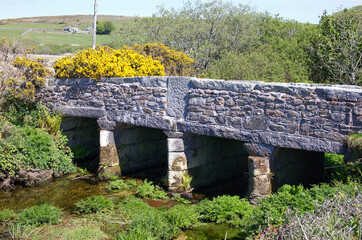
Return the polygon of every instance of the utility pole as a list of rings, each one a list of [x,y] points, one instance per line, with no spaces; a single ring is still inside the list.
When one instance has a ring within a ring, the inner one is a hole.
[[[92,49],[95,49],[96,43],[96,27],[97,19],[96,21],[97,13],[97,0],[94,0],[94,10],[93,25],[93,38]]]

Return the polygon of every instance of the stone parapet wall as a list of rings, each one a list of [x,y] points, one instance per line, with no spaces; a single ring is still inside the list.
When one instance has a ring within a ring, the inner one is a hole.
[[[77,109],[89,109],[91,117],[94,115],[91,111],[97,112],[96,109],[105,110],[110,112],[114,111],[131,112],[149,114],[156,116],[162,116],[166,114],[167,90],[167,78],[147,78],[146,82],[144,78],[138,78],[122,78],[102,79],[98,81],[94,81],[90,79],[72,79],[60,80],[58,79],[49,81],[47,88],[42,94],[44,102],[49,103],[60,108],[68,109],[72,108]]]
[[[64,112],[65,116],[78,117],[100,118],[106,121],[112,121],[140,126],[150,127],[170,131],[177,131],[240,140],[245,142],[260,143],[279,147],[324,152],[345,153],[345,140],[348,134],[362,131],[362,91],[360,87],[352,86],[305,84],[270,83],[246,81],[228,81],[179,77],[135,77],[129,78],[103,79],[96,81],[87,79],[51,80],[41,94],[43,101],[58,110]]]
[[[190,89],[188,95],[188,104],[185,122],[184,130],[199,128],[206,125],[216,135],[228,137],[234,133],[235,138],[249,142],[262,143],[274,146],[318,151],[343,152],[343,142],[348,134],[361,131],[362,121],[362,93],[361,88],[350,86],[327,86],[312,84],[296,84],[230,81],[202,80],[194,79],[190,81]]]

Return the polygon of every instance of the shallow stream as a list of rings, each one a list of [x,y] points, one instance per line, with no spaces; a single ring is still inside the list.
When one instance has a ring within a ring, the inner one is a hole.
[[[83,179],[73,180],[77,175],[68,175],[68,176],[57,178],[49,182],[41,183],[31,187],[17,186],[13,189],[9,191],[0,191],[0,209],[9,208],[18,212],[27,207],[45,203],[49,203],[54,205],[63,209],[66,214],[71,214],[74,209],[74,203],[78,202],[78,201],[94,195],[103,195],[111,197],[114,197],[120,194],[110,192],[107,188],[108,182],[99,182],[89,179]],[[176,239],[178,240],[189,239],[195,239],[199,240],[208,239],[212,240],[225,239],[225,235],[228,235],[227,239],[242,239],[237,237],[238,230],[225,224],[221,224],[207,223],[193,229],[186,231]],[[160,202],[149,200],[148,205],[156,207],[162,207]],[[213,193],[214,196],[217,193],[218,187],[205,189],[205,192]],[[195,198],[199,200],[207,197],[203,194],[194,194]],[[166,203],[166,205],[172,206],[172,203]]]

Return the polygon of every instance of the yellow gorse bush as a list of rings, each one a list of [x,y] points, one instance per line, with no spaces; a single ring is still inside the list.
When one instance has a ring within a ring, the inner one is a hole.
[[[19,58],[21,57],[17,57],[12,64],[20,71],[20,78],[11,78],[5,82],[12,96],[22,99],[26,101],[31,102],[35,100],[35,95],[36,91],[45,85],[45,77],[52,72],[44,66],[45,59],[39,58],[35,61],[25,57]]]
[[[172,49],[159,42],[157,43],[147,43],[143,45],[136,44],[132,47],[124,47],[124,49],[130,49],[135,51],[138,53],[147,57],[151,56],[154,60],[159,60],[165,68],[166,75],[171,76],[193,76],[195,72],[194,65],[196,61],[183,52]]]
[[[93,50],[94,49],[83,50],[79,52],[73,57],[64,57],[56,61],[54,65],[55,75],[58,78],[87,78],[98,79],[106,77],[122,77],[145,76],[165,76],[164,68],[160,61],[154,60],[150,57],[146,57],[137,53],[133,50],[121,49],[116,50],[106,46],[102,47],[97,46],[97,48]]]

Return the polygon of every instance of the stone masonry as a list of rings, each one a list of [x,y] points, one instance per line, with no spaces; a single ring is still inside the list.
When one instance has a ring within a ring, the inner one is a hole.
[[[103,79],[96,81],[85,79],[49,80],[46,87],[40,95],[43,101],[54,109],[62,112],[66,117],[81,117],[98,119],[100,129],[107,131],[107,138],[112,136],[111,126],[120,123],[160,129],[167,135],[169,167],[169,189],[177,189],[181,174],[187,173],[187,161],[183,146],[182,134],[186,133],[238,140],[247,143],[246,148],[249,153],[249,183],[253,184],[248,188],[252,195],[265,195],[270,191],[269,170],[269,160],[275,148],[297,149],[318,152],[346,153],[346,138],[349,134],[362,131],[362,87],[353,86],[282,83],[268,83],[253,81],[230,81],[177,77],[136,77],[126,78]]]

